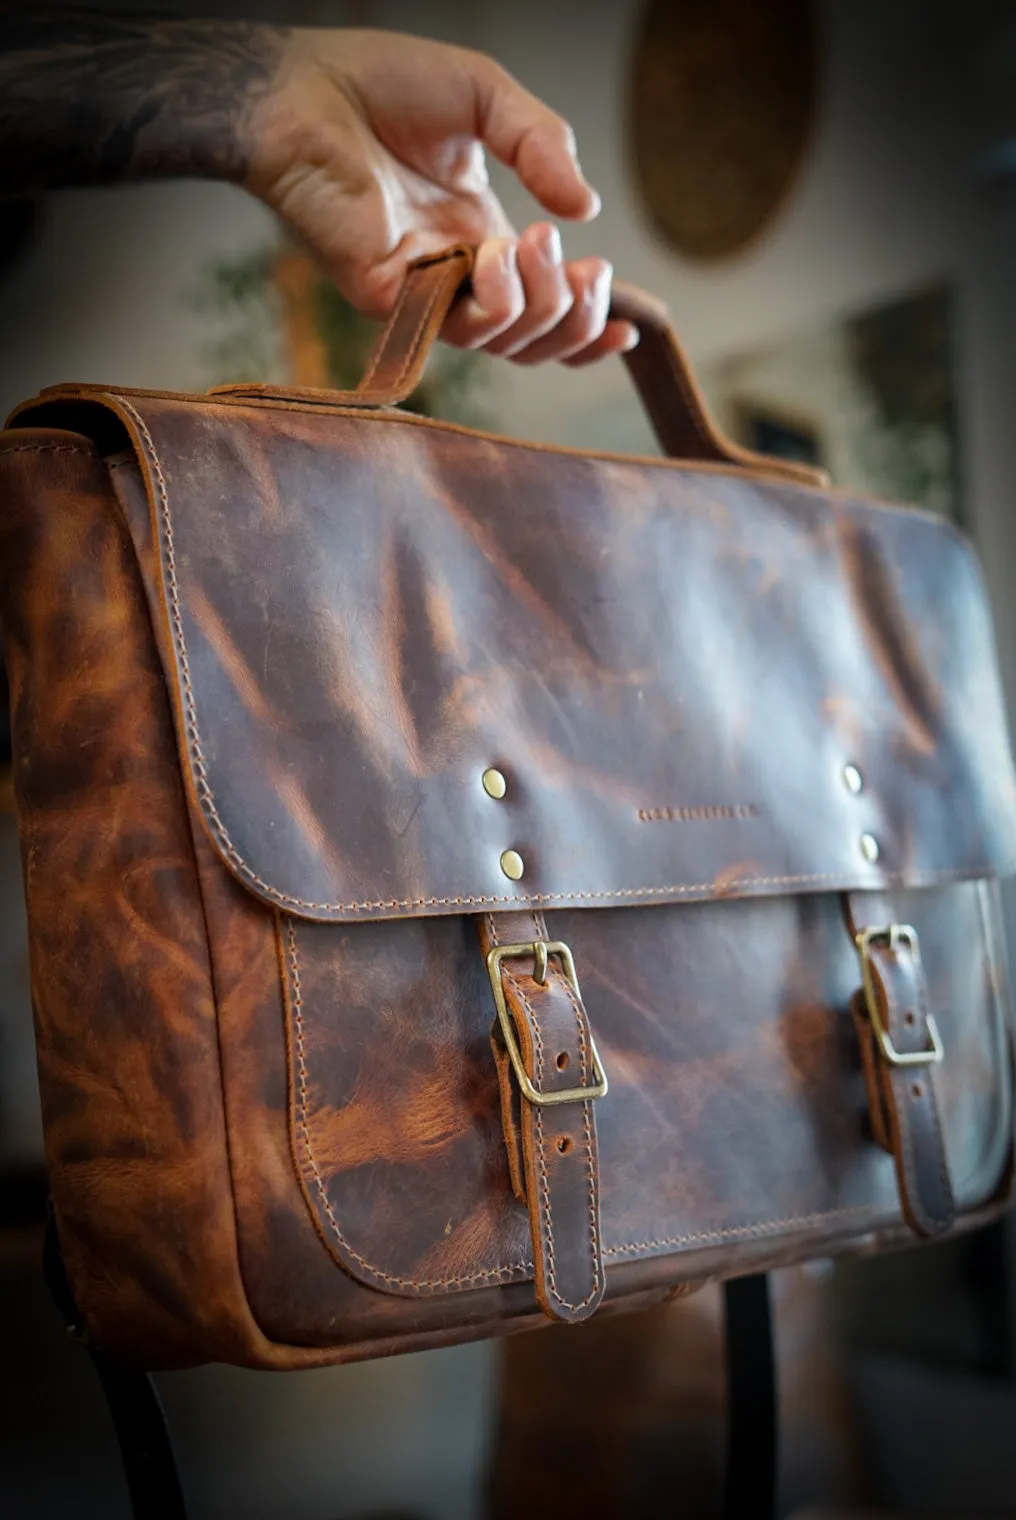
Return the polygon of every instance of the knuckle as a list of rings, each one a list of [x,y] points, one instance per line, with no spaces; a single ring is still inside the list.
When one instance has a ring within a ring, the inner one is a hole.
[[[365,316],[374,320],[385,320],[391,314],[401,287],[401,275],[382,277],[370,272],[354,278],[348,283],[345,291],[354,306]]]
[[[515,284],[512,289],[504,306],[502,321],[505,326],[512,325],[521,319],[526,310],[526,300],[524,292],[519,284]]]
[[[527,313],[534,325],[545,331],[554,328],[568,316],[573,306],[573,298],[569,290],[559,290],[549,292],[530,304]]]
[[[575,132],[569,121],[558,112],[548,109],[543,124],[544,131],[557,140],[571,156],[575,157],[577,150],[577,142]]]
[[[479,49],[464,47],[457,49],[467,69],[476,78],[490,87],[503,86],[510,82],[511,77],[503,66],[489,54]]]
[[[598,304],[591,293],[586,293],[580,303],[576,304],[572,336],[575,343],[588,344],[601,332],[605,321],[605,314],[601,315],[598,309]]]

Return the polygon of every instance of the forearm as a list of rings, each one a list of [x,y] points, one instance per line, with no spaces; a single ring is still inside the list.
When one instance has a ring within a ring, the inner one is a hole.
[[[274,76],[287,41],[288,30],[240,22],[176,20],[134,14],[32,6],[0,7],[0,198],[71,185],[111,183],[141,178],[198,176],[243,182],[252,152],[246,124]]]
[[[241,22],[184,19],[0,0],[0,203],[60,186],[107,184],[129,180],[197,177],[232,181],[261,199],[316,257],[344,296],[369,317],[389,316],[411,263],[460,242],[477,245],[471,293],[456,303],[442,331],[448,342],[471,348],[484,346],[528,364],[556,358],[581,363],[632,347],[638,336],[628,323],[609,320],[611,267],[603,258],[564,261],[559,235],[549,223],[535,223],[518,238],[486,175],[484,149],[512,167],[523,184],[551,215],[586,220],[597,213],[599,199],[580,173],[569,124],[483,54],[421,38],[371,29],[270,27]]]

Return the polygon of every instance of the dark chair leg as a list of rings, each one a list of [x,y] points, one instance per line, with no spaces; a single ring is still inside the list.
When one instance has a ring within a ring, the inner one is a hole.
[[[778,1460],[778,1405],[769,1282],[765,1273],[729,1281],[724,1285],[728,1428],[724,1509],[724,1520],[777,1520]]]
[[[764,1274],[732,1280],[724,1285],[728,1420],[724,1520],[777,1520],[778,1434],[776,1375],[768,1279]],[[93,1347],[88,1350],[106,1399],[118,1440],[131,1500],[134,1520],[186,1520],[186,1507],[166,1419],[154,1383],[148,1374],[119,1366]],[[80,1318],[70,1291],[51,1210],[44,1247],[44,1270],[48,1286],[71,1334],[82,1337]]]
[[[186,1506],[165,1415],[154,1383],[147,1373],[122,1367],[93,1346],[86,1347],[103,1391],[118,1441],[135,1520],[186,1520]],[[70,1334],[84,1341],[80,1318],[68,1282],[51,1207],[49,1210],[44,1247],[44,1272],[48,1286]]]

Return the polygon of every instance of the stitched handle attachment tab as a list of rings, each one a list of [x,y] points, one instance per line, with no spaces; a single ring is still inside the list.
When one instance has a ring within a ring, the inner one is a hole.
[[[610,316],[632,323],[639,331],[640,343],[623,357],[665,454],[682,459],[696,459],[731,464],[803,486],[828,485],[824,471],[755,453],[726,438],[712,419],[664,304],[636,286],[614,280]],[[409,269],[392,313],[377,343],[359,386],[353,391],[327,391],[293,387],[280,394],[305,404],[395,406],[408,399],[422,379],[429,354],[454,301],[467,289],[476,251],[468,245],[458,245],[416,262]],[[247,384],[216,387],[210,394],[266,398],[276,392],[271,386]]]
[[[640,333],[640,343],[623,357],[665,453],[676,457],[730,463],[805,485],[819,486],[827,483],[823,471],[750,452],[725,437],[711,417],[686,356],[671,325],[665,305],[637,287],[614,280],[610,316],[633,323]],[[407,398],[421,380],[429,351],[438,336],[444,319],[471,271],[475,251],[462,245],[411,266],[389,323],[380,338],[356,396],[363,403],[393,405]]]

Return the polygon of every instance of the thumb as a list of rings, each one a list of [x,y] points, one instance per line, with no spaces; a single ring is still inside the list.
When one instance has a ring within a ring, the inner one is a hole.
[[[547,212],[570,219],[590,220],[600,212],[600,197],[585,179],[578,162],[574,134],[568,122],[524,88],[495,61],[477,53],[474,76],[477,104],[477,135],[494,156],[514,170],[523,184]]]

